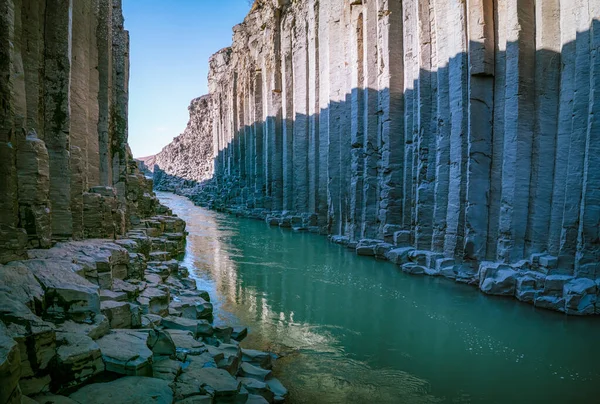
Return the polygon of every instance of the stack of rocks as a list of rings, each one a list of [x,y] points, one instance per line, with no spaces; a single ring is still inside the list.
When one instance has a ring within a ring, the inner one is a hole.
[[[185,223],[163,206],[159,206],[154,216],[142,220],[123,236],[113,241],[97,239],[61,242],[49,249],[30,249],[28,259],[0,264],[0,403],[38,402],[101,403],[175,402],[190,403],[266,403],[283,402],[288,392],[270,372],[275,354],[243,349],[238,344],[247,334],[246,328],[213,324],[213,309],[208,292],[197,290],[196,283],[178,261],[185,249]]]

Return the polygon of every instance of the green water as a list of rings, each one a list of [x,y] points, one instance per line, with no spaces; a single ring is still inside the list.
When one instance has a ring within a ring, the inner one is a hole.
[[[511,299],[485,296],[475,288],[439,278],[405,275],[393,264],[355,255],[343,247],[330,243],[322,236],[269,227],[264,222],[237,218],[196,207],[185,198],[160,192],[160,200],[187,222],[189,234],[185,263],[198,281],[199,287],[210,291],[218,315],[217,322],[247,324],[251,333],[244,345],[288,354],[277,362],[276,374],[291,391],[290,403],[412,403],[435,402],[458,403],[525,403],[540,402],[551,403],[600,402],[600,319],[571,317],[534,308]]]

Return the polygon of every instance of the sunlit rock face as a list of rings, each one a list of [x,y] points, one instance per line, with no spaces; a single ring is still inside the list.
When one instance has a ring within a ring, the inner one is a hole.
[[[196,147],[213,151],[214,176],[205,184],[182,183],[197,202],[267,219],[272,223],[338,236],[353,248],[364,238],[416,249],[406,268],[409,273],[443,274],[467,283],[485,283],[485,290],[527,296],[526,300],[563,311],[598,312],[587,292],[571,300],[572,287],[551,295],[541,282],[518,282],[522,271],[595,280],[599,277],[600,172],[594,168],[600,156],[598,35],[600,22],[600,3],[596,0],[551,0],[542,2],[507,0],[346,1],[342,0],[271,1],[258,0],[242,24],[234,27],[233,44],[211,57],[209,78],[210,100],[203,113],[212,123],[212,145],[205,141]],[[490,262],[507,264],[513,272],[483,271],[490,276],[480,280],[477,274],[483,262],[488,269]],[[176,177],[183,171],[160,167],[168,175]],[[183,163],[167,162],[164,167],[175,167]],[[566,308],[565,300],[578,303]]]
[[[212,144],[213,130],[213,121],[211,111],[212,106],[210,94],[192,100],[188,108],[190,117],[186,129],[159,153],[153,156],[145,157],[139,159],[149,171],[157,171],[155,189],[170,191],[188,186],[193,182],[200,182],[210,179],[213,173],[213,164],[212,160],[213,152]]]
[[[48,248],[57,240],[91,237],[113,237],[124,233],[130,221],[153,212],[152,202],[144,200],[150,197],[151,185],[138,171],[127,145],[127,117],[129,62],[129,35],[124,29],[120,0],[102,0],[63,2],[49,2],[29,0],[8,0],[0,3],[0,105],[0,263],[23,257],[27,248]]]

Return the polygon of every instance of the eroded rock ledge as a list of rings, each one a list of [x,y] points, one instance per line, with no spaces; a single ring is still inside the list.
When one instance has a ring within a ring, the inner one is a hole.
[[[234,27],[233,44],[210,57],[209,98],[205,109],[196,113],[211,121],[212,144],[202,132],[194,149],[212,150],[213,179],[197,183],[180,168],[193,149],[170,155],[155,171],[158,188],[183,193],[203,205],[264,219],[275,225],[324,233],[362,254],[386,257],[384,250],[396,251],[391,259],[409,273],[441,275],[477,286],[486,293],[508,295],[538,306],[574,314],[600,314],[600,271],[599,200],[600,171],[594,169],[600,157],[598,26],[600,22],[600,3],[595,0],[532,1],[498,0],[349,1],[345,0],[257,1],[243,23]]]

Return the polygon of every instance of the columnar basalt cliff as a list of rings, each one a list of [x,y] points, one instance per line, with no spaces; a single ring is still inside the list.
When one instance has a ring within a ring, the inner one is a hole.
[[[244,22],[234,28],[233,46],[216,53],[210,60],[209,86],[211,102],[203,113],[213,120],[214,178],[193,190],[197,202],[264,218],[272,224],[322,232],[362,254],[382,256],[399,263],[408,273],[442,275],[479,286],[485,293],[511,295],[537,306],[579,314],[600,314],[600,302],[596,304],[600,273],[599,207],[600,172],[594,168],[599,158],[600,0],[404,0],[308,0],[302,1],[258,0]]]
[[[59,240],[122,235],[131,222],[139,222],[139,217],[152,213],[156,202],[151,193],[151,186],[139,172],[127,145],[128,62],[129,42],[128,32],[124,30],[120,0],[68,1],[50,2],[27,0],[11,0],[0,3],[0,61],[2,68],[0,79],[1,114],[0,123],[0,263],[23,257],[27,248],[46,247]]]

